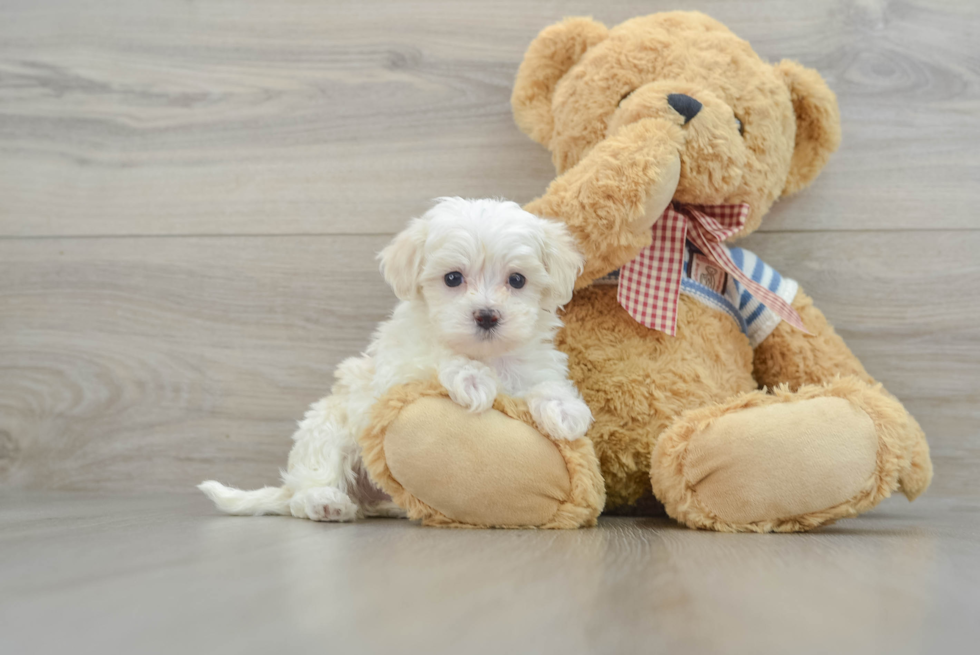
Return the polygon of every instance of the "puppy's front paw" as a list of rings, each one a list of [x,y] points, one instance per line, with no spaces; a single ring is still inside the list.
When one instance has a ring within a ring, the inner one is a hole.
[[[448,366],[441,371],[439,377],[442,384],[449,391],[450,399],[474,413],[481,413],[491,408],[497,394],[497,385],[492,372],[487,366],[477,362],[467,362]]]
[[[584,437],[593,420],[590,409],[581,399],[565,397],[541,396],[531,396],[528,400],[529,409],[535,421],[545,434],[553,439],[568,440],[575,440]]]

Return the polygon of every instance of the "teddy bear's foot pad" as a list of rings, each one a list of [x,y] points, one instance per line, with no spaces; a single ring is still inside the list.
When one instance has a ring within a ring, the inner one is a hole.
[[[581,439],[574,442],[555,442],[542,435],[535,427],[524,402],[500,397],[492,409],[478,414],[467,411],[448,398],[440,386],[417,384],[395,389],[379,402],[372,427],[360,439],[370,476],[412,517],[428,525],[463,527],[526,527],[571,528],[594,524],[604,500],[604,489],[591,442]]]
[[[873,422],[867,414],[844,399],[832,397],[752,408],[722,417],[694,436],[689,443],[685,471],[690,485],[696,489],[701,502],[722,520],[735,523],[747,523],[798,516],[835,506],[856,495],[873,475],[876,463],[877,443]]]
[[[909,468],[910,446],[915,435],[900,404],[877,388],[847,378],[824,386],[810,386],[797,392],[781,389],[769,395],[762,391],[744,395],[723,404],[687,413],[660,438],[653,452],[651,475],[654,491],[672,517],[690,526],[725,531],[804,531],[870,509],[897,488],[900,473]]]
[[[569,493],[569,477],[563,460],[557,449],[530,426],[513,420],[494,410],[479,414],[470,413],[447,398],[431,397],[421,399],[406,408],[389,429],[385,442],[385,448],[389,469],[406,490],[441,512],[462,522],[483,525],[529,525],[546,523]]]

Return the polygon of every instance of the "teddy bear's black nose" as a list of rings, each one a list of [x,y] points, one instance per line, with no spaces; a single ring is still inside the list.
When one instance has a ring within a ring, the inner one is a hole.
[[[687,95],[674,93],[667,96],[668,104],[676,111],[680,114],[685,117],[685,124],[697,115],[703,106],[699,101]]]

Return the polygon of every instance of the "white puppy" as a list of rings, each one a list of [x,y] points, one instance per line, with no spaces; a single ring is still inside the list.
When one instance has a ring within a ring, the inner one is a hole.
[[[421,218],[413,220],[379,256],[384,277],[400,300],[390,320],[380,325],[365,354],[345,360],[339,365],[331,395],[314,404],[298,427],[282,486],[243,492],[210,480],[198,486],[221,510],[233,514],[282,514],[315,520],[346,521],[365,516],[404,516],[403,512],[370,481],[362,465],[356,436],[367,427],[373,403],[393,386],[438,375],[453,401],[475,413],[489,410],[498,392],[525,398],[536,422],[550,438],[572,440],[584,436],[593,418],[567,374],[567,357],[554,347],[554,337],[561,324],[555,311],[569,300],[583,261],[564,225],[528,214],[513,202],[443,198]]]

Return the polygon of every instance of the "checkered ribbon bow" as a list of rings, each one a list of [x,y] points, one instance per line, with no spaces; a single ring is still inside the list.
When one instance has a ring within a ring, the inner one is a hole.
[[[768,289],[753,280],[734,263],[723,241],[738,232],[744,225],[750,209],[749,204],[700,206],[671,203],[653,226],[653,243],[620,269],[617,297],[618,301],[634,319],[646,326],[673,336],[676,332],[677,309],[683,273],[685,243],[688,238],[710,259],[740,282],[760,302],[790,324],[806,332],[799,314],[784,300]]]

